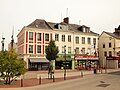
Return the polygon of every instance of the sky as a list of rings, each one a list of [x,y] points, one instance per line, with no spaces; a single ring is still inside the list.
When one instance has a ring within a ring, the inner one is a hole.
[[[8,49],[8,43],[10,43],[11,39],[12,31],[14,28],[14,38],[16,43],[17,41],[17,35],[24,26],[26,26],[31,23],[36,19],[43,19],[47,21],[48,22],[54,22],[58,23],[62,21],[63,19],[64,18],[68,16],[70,21],[70,23],[74,24],[85,25],[89,27],[90,27],[91,31],[95,32],[99,34],[100,34],[104,31],[110,32],[114,32],[114,28],[117,28],[120,23],[120,0],[0,0],[0,41],[2,41],[2,37],[5,37],[5,49]],[[0,46],[0,51],[1,49],[1,44]]]

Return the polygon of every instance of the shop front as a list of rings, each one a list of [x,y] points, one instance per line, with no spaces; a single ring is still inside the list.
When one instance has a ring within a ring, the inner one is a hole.
[[[56,58],[55,65],[55,69],[74,69],[74,64],[75,66],[74,61],[74,55],[72,54],[66,54],[66,57],[65,54],[58,54],[58,57]]]
[[[107,68],[112,68],[113,69],[120,68],[120,56],[116,57],[112,57],[108,56],[106,57],[107,63]]]
[[[86,70],[90,70],[94,68],[98,68],[99,64],[99,60],[97,56],[82,56],[76,55],[75,58],[76,62],[75,60],[75,68],[81,70],[85,69]]]
[[[28,59],[29,69],[27,70],[33,71],[44,70],[48,70],[49,62],[50,61],[45,58],[30,58]]]

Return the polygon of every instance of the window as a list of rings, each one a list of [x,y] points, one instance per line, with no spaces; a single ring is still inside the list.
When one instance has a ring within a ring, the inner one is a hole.
[[[62,53],[65,53],[65,49],[63,45],[62,48]]]
[[[37,45],[37,53],[41,53],[41,45]]]
[[[68,35],[68,42],[71,42],[71,35]]]
[[[105,44],[103,44],[103,48],[105,48]]]
[[[93,44],[96,45],[96,38],[93,38]]]
[[[79,47],[76,47],[76,54],[79,54]]]
[[[82,37],[82,44],[85,44],[85,37]]]
[[[29,32],[29,40],[33,40],[33,32]]]
[[[29,45],[29,53],[33,53],[33,45]]]
[[[111,43],[109,43],[109,48],[112,47]]]
[[[105,50],[104,54],[105,58],[107,56],[107,52]]]
[[[79,44],[79,37],[76,37],[76,44]]]
[[[71,47],[68,47],[68,53],[71,53]]]
[[[41,41],[41,33],[38,33],[37,36],[37,40],[40,41]]]
[[[59,41],[59,34],[55,34],[55,41]]]
[[[109,56],[112,57],[112,53],[113,52],[109,51]]]
[[[65,42],[65,35],[62,35],[62,41]]]
[[[82,54],[85,54],[85,48],[82,48]]]
[[[49,41],[49,34],[45,34],[45,41]]]
[[[88,44],[91,44],[91,38],[88,38]]]

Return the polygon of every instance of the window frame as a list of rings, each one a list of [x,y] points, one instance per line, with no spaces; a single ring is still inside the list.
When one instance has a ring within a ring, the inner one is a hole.
[[[33,32],[29,32],[29,40],[33,40]]]
[[[42,33],[37,33],[37,41],[41,41],[42,39]]]
[[[91,44],[91,38],[89,36],[87,39],[88,44]]]
[[[103,44],[103,48],[105,48],[105,44]]]
[[[33,45],[29,45],[29,53],[33,53]]]
[[[79,37],[77,36],[76,35],[75,40],[76,44],[79,44]]]
[[[110,41],[109,43],[109,48],[111,48],[112,47],[112,43]]]
[[[68,47],[68,53],[71,54],[71,47]]]
[[[65,42],[65,35],[62,35],[62,41]]]
[[[85,37],[82,37],[82,44],[85,44]]]
[[[49,41],[50,39],[49,38],[49,34],[47,32],[45,35],[45,41]],[[48,36],[47,37],[47,35],[48,35]]]
[[[37,53],[41,53],[41,45],[38,45],[37,46]],[[39,49],[38,51],[39,47],[38,46],[40,46],[40,51]]]
[[[55,41],[59,41],[59,34],[55,34]]]
[[[71,35],[68,35],[68,42],[71,42]]]

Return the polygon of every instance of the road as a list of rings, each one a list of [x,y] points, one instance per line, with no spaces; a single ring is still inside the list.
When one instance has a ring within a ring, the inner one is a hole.
[[[93,90],[120,90],[120,71],[116,73],[104,74],[94,74],[86,76],[82,78],[77,79],[67,80],[62,82],[58,82],[50,84],[38,85],[39,86],[30,87],[16,88],[8,89],[4,88],[4,90],[90,90],[88,89]],[[2,87],[0,90],[3,90]]]

